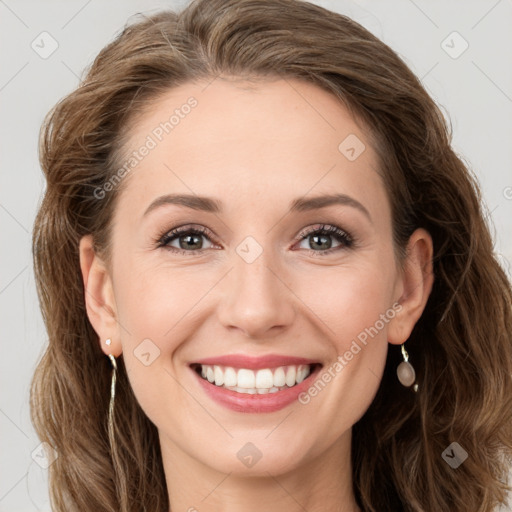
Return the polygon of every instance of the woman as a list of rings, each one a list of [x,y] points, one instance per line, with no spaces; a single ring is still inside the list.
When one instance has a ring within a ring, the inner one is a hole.
[[[39,436],[59,454],[50,468],[50,492],[54,511],[194,511],[490,511],[505,502],[512,445],[512,288],[494,256],[492,240],[482,212],[478,185],[450,146],[450,134],[440,111],[408,68],[392,50],[352,20],[309,3],[292,0],[198,0],[179,13],[162,12],[128,27],[98,55],[81,86],[58,104],[46,120],[41,137],[41,161],[48,185],[34,228],[34,260],[40,302],[51,341],[34,377],[31,399],[32,418]]]

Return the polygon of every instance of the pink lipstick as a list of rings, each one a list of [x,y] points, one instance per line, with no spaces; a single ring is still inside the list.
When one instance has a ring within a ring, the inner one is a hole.
[[[257,413],[278,411],[294,402],[300,393],[307,389],[322,366],[319,362],[311,359],[271,354],[258,357],[253,357],[242,354],[236,354],[203,359],[196,361],[190,365],[199,384],[208,396],[219,404],[238,412],[250,412]]]

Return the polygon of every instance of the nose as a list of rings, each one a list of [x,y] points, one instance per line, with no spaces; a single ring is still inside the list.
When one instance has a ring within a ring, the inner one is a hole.
[[[295,297],[293,292],[285,282],[285,272],[272,254],[270,250],[263,250],[255,260],[245,259],[235,251],[233,255],[233,267],[224,280],[221,287],[222,296],[218,308],[218,317],[223,326],[227,329],[233,330],[237,329],[249,338],[261,341],[280,334],[288,327],[292,325],[295,315],[294,301]]]

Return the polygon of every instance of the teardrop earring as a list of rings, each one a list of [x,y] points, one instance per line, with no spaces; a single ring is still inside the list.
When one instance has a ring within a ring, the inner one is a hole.
[[[416,376],[414,368],[411,363],[408,362],[409,357],[407,352],[405,349],[405,343],[401,345],[401,349],[404,361],[399,364],[397,368],[397,373],[398,379],[403,386],[408,387],[414,384],[413,389],[416,393],[419,385],[415,382]]]

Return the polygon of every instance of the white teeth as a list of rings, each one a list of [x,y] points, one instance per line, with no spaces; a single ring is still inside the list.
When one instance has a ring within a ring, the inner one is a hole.
[[[226,367],[224,373],[224,385],[227,387],[236,387],[237,385],[237,374],[233,367]]]
[[[291,387],[291,386],[295,385],[296,379],[296,369],[293,365],[287,368],[287,369],[285,381],[286,385]]]
[[[257,388],[248,389],[235,386],[233,387],[221,386],[233,391],[240,392],[238,393],[253,394],[263,394],[274,393],[283,389],[288,389],[285,387],[283,388],[273,387],[269,389],[255,389]]]
[[[273,385],[273,377],[271,369],[261,369],[263,370],[258,370],[256,374],[256,378],[255,387],[259,389],[263,388],[270,389]]]
[[[255,375],[253,371],[248,369],[240,369],[238,372],[237,386],[243,388],[249,389],[255,387]]]
[[[284,386],[286,382],[285,377],[285,369],[282,367],[280,367],[275,370],[273,380],[275,386],[280,387]]]
[[[242,393],[255,394],[262,394],[273,393],[293,386],[300,383],[309,376],[311,369],[311,365],[298,365],[282,366],[274,369],[268,368],[262,369],[255,371],[248,369],[240,368],[238,370],[232,367],[225,367],[218,365],[201,365],[201,376],[205,379],[217,386],[222,387]]]
[[[309,374],[309,367],[304,365],[300,365],[297,371],[296,380],[297,384],[303,381]]]
[[[214,371],[215,385],[220,386],[224,383],[224,375],[221,368],[218,366],[214,366]]]

